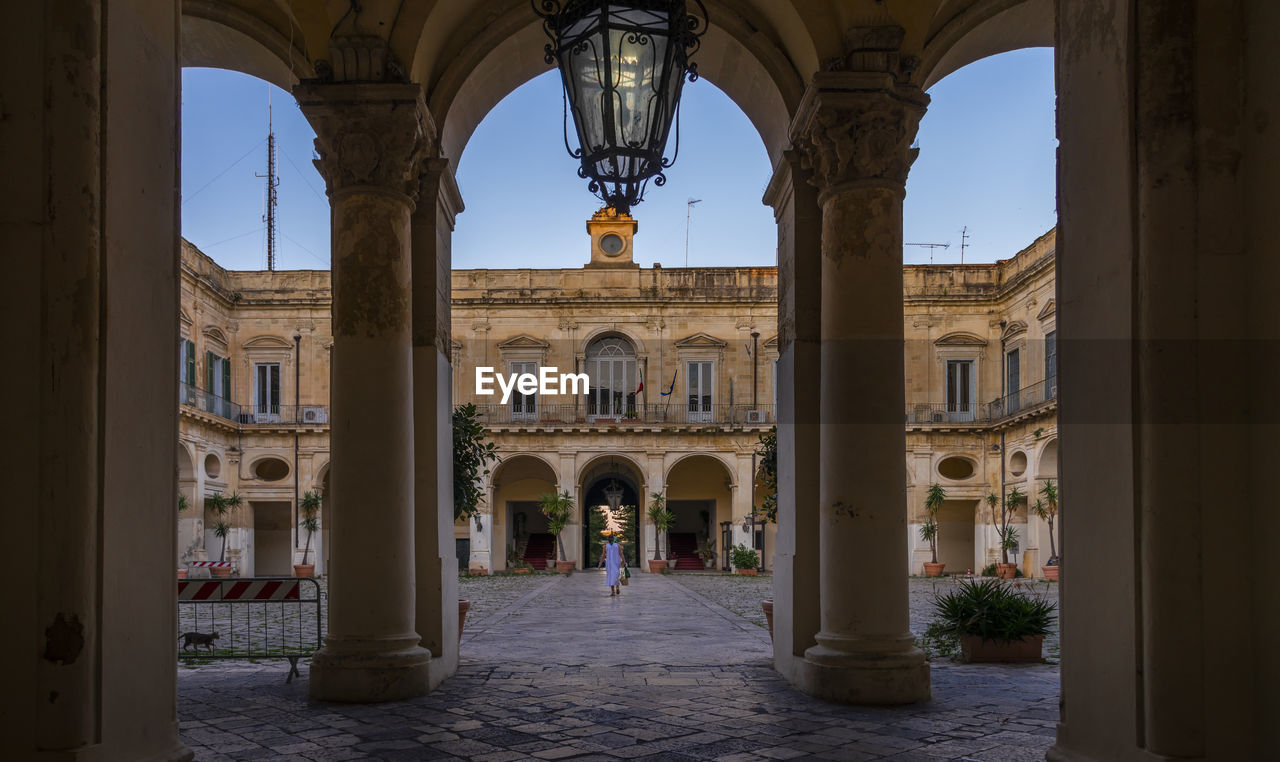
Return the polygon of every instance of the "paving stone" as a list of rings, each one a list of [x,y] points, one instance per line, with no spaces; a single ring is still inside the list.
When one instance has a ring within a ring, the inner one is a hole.
[[[284,684],[285,664],[224,661],[179,671],[179,733],[199,760],[256,759],[467,759],[503,762],[519,759],[618,759],[652,760],[734,759],[925,760],[960,759],[1005,762],[1041,759],[1053,742],[1057,717],[1058,665],[969,665],[933,663],[934,700],[916,707],[862,708],[819,702],[792,689],[772,668],[769,635],[754,619],[760,598],[770,596],[770,577],[635,575],[624,596],[608,599],[599,574],[463,579],[464,595],[472,600],[458,673],[425,698],[380,705],[349,705],[308,702],[306,677]],[[936,583],[911,580],[912,620],[917,629]]]

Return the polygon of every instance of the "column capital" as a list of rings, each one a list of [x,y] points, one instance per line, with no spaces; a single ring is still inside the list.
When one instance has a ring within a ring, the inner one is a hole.
[[[315,147],[320,158],[314,162],[326,182],[330,196],[355,188],[384,190],[416,201],[424,159],[438,153],[436,125],[426,107],[421,86],[414,84],[387,83],[325,84],[307,80],[293,89],[302,111],[316,131]]]
[[[910,148],[930,98],[911,80],[918,63],[914,57],[901,55],[900,48],[904,33],[900,26],[856,27],[845,33],[846,56],[828,63],[826,70],[815,74],[802,99],[791,127],[792,143],[801,154],[803,167],[812,170],[811,183],[826,194],[845,186],[871,185],[901,189],[919,149]]]

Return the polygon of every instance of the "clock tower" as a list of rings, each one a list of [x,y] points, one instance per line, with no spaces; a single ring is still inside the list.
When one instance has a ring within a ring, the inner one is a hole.
[[[591,240],[591,259],[586,266],[590,268],[606,268],[627,269],[640,267],[633,259],[633,238],[639,224],[628,214],[622,214],[610,207],[604,207],[594,214],[592,218],[586,222],[586,228]]]

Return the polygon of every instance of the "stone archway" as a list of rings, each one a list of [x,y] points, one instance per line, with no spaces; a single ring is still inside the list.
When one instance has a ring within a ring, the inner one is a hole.
[[[644,472],[638,463],[629,456],[620,454],[606,454],[594,457],[580,468],[577,480],[579,500],[577,533],[580,544],[576,557],[579,561],[579,568],[594,568],[600,557],[600,532],[603,527],[603,520],[596,506],[607,504],[604,490],[614,483],[623,491],[622,504],[634,506],[629,521],[629,536],[624,542],[623,550],[630,564],[638,569],[650,541],[648,532],[641,532],[640,527],[644,525],[647,490]]]
[[[696,553],[708,540],[714,543],[718,559],[723,558],[728,549],[722,546],[722,523],[730,521],[735,539],[754,547],[756,538],[747,536],[739,525],[752,509],[750,485],[745,488],[735,482],[733,471],[718,454],[690,454],[679,458],[667,469],[664,479],[668,507],[674,515],[673,525],[663,543],[664,558],[677,558],[677,569],[699,569],[704,567]]]
[[[538,498],[549,492],[556,492],[560,482],[555,467],[541,455],[519,453],[505,455],[492,474],[487,504],[486,529],[478,532],[472,528],[469,552],[469,565],[474,568],[499,569],[510,568],[511,553],[539,569],[549,553],[554,551],[556,541],[567,542],[572,533],[567,529],[559,539],[549,536],[545,519],[538,507]]]

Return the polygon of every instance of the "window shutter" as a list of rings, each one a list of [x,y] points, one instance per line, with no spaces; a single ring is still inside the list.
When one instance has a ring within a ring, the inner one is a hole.
[[[222,366],[222,397],[227,400],[231,400],[230,367],[229,359],[222,358],[220,361]]]
[[[214,392],[215,364],[215,357],[214,353],[210,351],[206,351],[206,384],[205,389],[210,392]]]
[[[195,347],[194,342],[185,339],[185,356],[186,374],[184,379],[185,383],[195,386],[195,368],[196,364],[195,357]]]

